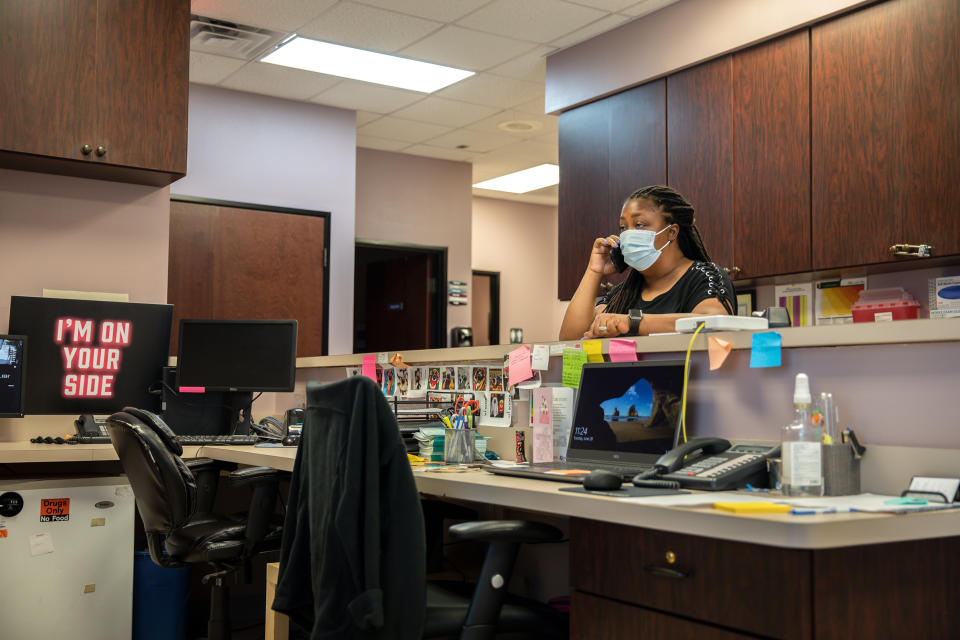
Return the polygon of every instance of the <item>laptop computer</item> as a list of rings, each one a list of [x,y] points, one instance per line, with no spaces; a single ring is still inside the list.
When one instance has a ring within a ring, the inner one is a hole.
[[[576,483],[581,482],[584,475],[595,469],[605,469],[617,472],[626,480],[648,469],[665,453],[675,446],[677,440],[683,388],[683,360],[652,360],[647,361],[612,363],[588,363],[583,365],[580,388],[570,434],[566,460],[512,468],[484,467],[490,473]]]

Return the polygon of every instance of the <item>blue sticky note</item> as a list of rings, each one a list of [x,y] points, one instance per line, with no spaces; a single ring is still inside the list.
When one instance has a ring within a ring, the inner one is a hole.
[[[765,332],[763,333],[754,333],[752,337],[752,346],[750,364],[750,368],[779,367],[781,364],[781,356],[782,336],[777,332]]]

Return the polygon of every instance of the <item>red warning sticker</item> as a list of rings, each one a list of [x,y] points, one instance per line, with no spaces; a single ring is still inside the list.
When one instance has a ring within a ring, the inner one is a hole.
[[[0,529],[0,538],[7,538],[8,536],[8,530],[6,529]]]
[[[70,498],[57,498],[53,499],[40,499],[40,522],[63,522],[69,520],[70,502]]]

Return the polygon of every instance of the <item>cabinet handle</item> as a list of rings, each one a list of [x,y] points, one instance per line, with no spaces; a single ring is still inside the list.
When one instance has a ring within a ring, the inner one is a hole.
[[[107,150],[104,146],[101,145],[96,148],[96,155],[100,157],[104,156],[106,154]]]
[[[888,252],[893,255],[907,256],[923,258],[932,257],[934,247],[928,244],[910,245],[912,244],[895,244],[889,247]]]
[[[83,155],[89,155],[92,151],[93,150],[92,146],[88,144],[84,144],[81,148],[81,151]]]
[[[742,271],[738,266],[728,267],[723,267],[724,271],[732,278],[734,278],[742,272]]]
[[[644,571],[656,576],[677,579],[682,579],[690,577],[692,573],[683,572],[668,568],[651,565],[644,566]]]

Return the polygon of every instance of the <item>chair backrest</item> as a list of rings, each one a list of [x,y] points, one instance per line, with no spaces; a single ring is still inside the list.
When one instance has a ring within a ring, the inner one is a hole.
[[[197,488],[193,475],[181,459],[182,449],[169,427],[156,414],[130,407],[107,418],[106,425],[114,448],[133,489],[136,503],[147,533],[164,536],[187,520],[195,509]]]

